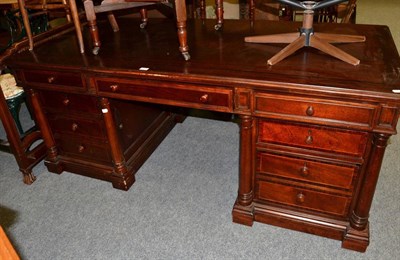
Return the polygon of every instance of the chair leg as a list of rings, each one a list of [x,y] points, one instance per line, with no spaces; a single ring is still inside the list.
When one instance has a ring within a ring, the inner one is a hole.
[[[304,47],[305,38],[307,38],[303,35],[302,35],[299,37],[283,49],[267,61],[268,65],[273,65],[277,63],[295,52],[301,48]]]
[[[112,12],[108,12],[107,17],[111,26],[113,30],[113,32],[117,32],[119,31],[119,27],[115,17],[113,13]]]
[[[84,6],[85,11],[89,29],[93,45],[92,54],[97,55],[99,51],[101,46],[101,42],[99,36],[96,19],[96,15],[94,9],[93,1],[91,0],[83,0]]]
[[[28,13],[25,7],[25,0],[18,0],[18,2],[20,10],[27,36],[29,43],[29,49],[30,51],[33,50],[33,38],[31,29],[29,19]]]
[[[74,0],[69,0],[69,4],[71,12],[73,22],[75,27],[76,33],[78,40],[80,51],[82,53],[84,53],[84,44],[83,39],[81,26],[79,18],[78,10],[76,5],[76,1]]]
[[[140,9],[141,21],[140,28],[143,29],[147,26],[148,20],[147,10],[146,8],[142,8]]]
[[[216,8],[215,10],[217,19],[217,23],[214,27],[215,30],[221,30],[223,26],[223,18],[223,0],[215,0]]]
[[[326,53],[343,61],[353,65],[358,65],[360,62],[360,60],[352,56],[338,48],[328,43],[321,40],[318,36],[314,35],[311,39],[310,42],[310,46],[322,51]]]

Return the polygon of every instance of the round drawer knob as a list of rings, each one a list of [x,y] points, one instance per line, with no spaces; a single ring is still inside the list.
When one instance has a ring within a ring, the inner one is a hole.
[[[72,131],[74,131],[75,132],[78,128],[78,124],[77,123],[73,123],[71,127]]]
[[[203,103],[207,103],[209,98],[208,94],[205,94],[200,97],[200,101]]]
[[[312,144],[314,140],[313,139],[312,132],[310,129],[308,132],[308,136],[307,136],[305,141],[307,145],[308,144]]]
[[[300,174],[305,177],[309,175],[310,174],[309,167],[308,169],[306,162],[304,165],[300,170]]]
[[[70,101],[68,97],[65,97],[63,101],[63,105],[66,106],[68,106],[70,102]]]
[[[51,76],[47,78],[48,83],[50,83],[50,84],[54,82],[55,81],[55,77],[53,76]]]
[[[309,116],[313,116],[315,111],[314,112],[314,108],[311,106],[309,106],[306,111],[306,114]]]
[[[299,203],[304,203],[305,199],[305,195],[304,194],[300,192],[301,193],[298,193],[296,197],[296,201]]]
[[[118,89],[119,88],[117,84],[114,84],[110,86],[110,88],[112,92],[116,92]]]
[[[85,149],[86,148],[82,145],[79,145],[78,147],[78,151],[79,153],[83,153]]]

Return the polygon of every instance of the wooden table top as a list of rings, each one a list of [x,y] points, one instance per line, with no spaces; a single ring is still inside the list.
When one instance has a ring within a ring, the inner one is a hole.
[[[296,32],[300,24],[291,22],[257,21],[252,28],[247,20],[226,20],[222,32],[214,30],[215,21],[209,20],[204,24],[199,20],[188,20],[188,41],[192,60],[184,61],[178,47],[174,20],[162,19],[151,19],[145,31],[139,29],[140,20],[119,18],[120,32],[113,33],[109,24],[100,21],[99,25],[102,47],[99,55],[95,56],[90,52],[90,41],[87,29],[84,33],[86,48],[86,53],[82,55],[79,53],[77,41],[73,32],[64,35],[37,47],[32,52],[26,51],[11,56],[6,62],[33,67],[73,68],[90,72],[120,73],[128,75],[143,75],[147,77],[177,79],[185,81],[198,81],[206,84],[222,82],[240,86],[245,85],[253,85],[260,88],[264,86],[272,87],[278,83],[291,85],[290,89],[298,87],[327,92],[332,91],[336,93],[342,91],[374,95],[376,94],[394,97],[393,89],[400,89],[400,59],[388,27],[371,25],[333,24],[315,24],[315,33],[322,32],[361,35],[365,35],[367,40],[363,43],[335,44],[341,49],[361,60],[360,66],[353,66],[311,48],[304,48],[274,66],[267,65],[267,60],[283,48],[286,44],[256,44],[244,42],[244,36],[292,32]],[[142,72],[140,68],[149,68]]]

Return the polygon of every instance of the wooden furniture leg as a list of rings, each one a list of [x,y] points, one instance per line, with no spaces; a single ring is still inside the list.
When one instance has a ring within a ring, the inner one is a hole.
[[[186,5],[185,0],[175,0],[175,6],[177,23],[179,44],[180,44],[179,50],[180,50],[183,56],[186,61],[190,59],[189,48],[187,42],[187,36],[186,19],[187,21]]]
[[[40,141],[42,137],[40,131],[36,130],[29,133],[24,136],[20,136],[19,132],[16,127],[14,120],[9,110],[1,88],[0,89],[0,117],[4,127],[7,136],[9,148],[15,157],[20,170],[23,175],[23,182],[27,184],[31,184],[35,181],[36,177],[32,174],[32,170],[34,166],[38,164],[45,156],[46,152],[46,148],[43,142]],[[41,142],[34,147],[32,145],[37,142]]]
[[[250,116],[244,115],[240,115],[240,150],[239,183],[238,196],[236,201],[232,212],[233,222],[242,224],[250,226],[253,224],[253,196],[254,198],[253,189],[253,171],[254,163],[253,161],[254,157],[253,138],[255,129],[254,123],[254,119]]]

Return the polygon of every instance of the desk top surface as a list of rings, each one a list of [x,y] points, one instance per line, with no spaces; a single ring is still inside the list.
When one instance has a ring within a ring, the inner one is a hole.
[[[400,89],[400,59],[389,30],[387,26],[339,24],[315,24],[315,32],[323,32],[360,35],[365,35],[367,40],[363,43],[337,44],[339,48],[362,60],[359,66],[353,66],[312,48],[304,48],[273,66],[267,65],[267,60],[283,48],[286,44],[257,44],[244,42],[244,36],[292,32],[296,32],[300,24],[289,22],[256,21],[252,28],[247,20],[226,20],[222,32],[214,31],[215,20],[207,20],[204,25],[200,20],[188,21],[188,43],[190,48],[191,60],[185,62],[179,51],[175,22],[167,19],[151,19],[145,31],[139,29],[140,21],[135,19],[119,18],[120,32],[113,33],[109,24],[105,22],[99,22],[100,38],[102,42],[100,53],[95,57],[89,48],[90,38],[86,29],[84,33],[86,53],[80,54],[74,32],[68,33],[36,47],[33,52],[25,51],[11,56],[6,63],[43,68],[49,67],[62,69],[71,68],[89,72],[110,73],[132,76],[144,76],[148,78],[161,78],[177,80],[227,84],[248,85],[253,84],[259,88],[273,86],[277,84],[294,87],[314,89],[321,91],[347,91],[359,93],[376,93],[400,100],[400,94],[394,94],[392,89]],[[150,68],[141,72],[140,68]]]

